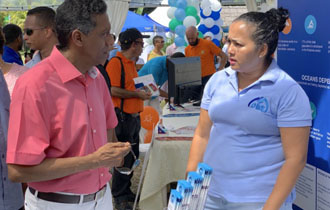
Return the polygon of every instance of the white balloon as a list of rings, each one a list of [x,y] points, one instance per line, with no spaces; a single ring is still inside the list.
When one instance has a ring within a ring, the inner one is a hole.
[[[222,39],[222,35],[221,30],[218,34],[214,35],[214,39],[221,40]]]
[[[203,13],[206,17],[211,15],[212,11],[210,7],[207,7],[202,10]]]
[[[224,24],[222,19],[220,17],[217,21],[216,20],[214,24],[220,27],[221,26]]]
[[[211,37],[211,40],[215,39],[214,38],[214,34],[211,32],[206,32],[204,35],[204,37],[208,37],[207,36]]]
[[[202,0],[201,4],[201,8],[204,9],[208,7],[210,7],[210,3],[209,0]],[[198,2],[198,1],[197,0],[197,2]]]
[[[175,7],[170,7],[167,12],[167,16],[171,19],[174,19],[176,17],[174,15],[177,8]]]
[[[183,21],[183,25],[187,28],[191,26],[195,26],[197,25],[197,21],[195,17],[191,16],[187,16]]]
[[[193,6],[194,5],[194,1],[196,0],[187,0],[187,6]]]
[[[220,10],[221,8],[222,7],[220,2],[216,1],[214,1],[213,3],[212,1],[211,7],[212,11],[216,11],[216,12]]]
[[[211,18],[206,18],[205,20],[204,18],[204,23],[206,27],[211,28],[215,23],[213,19]]]

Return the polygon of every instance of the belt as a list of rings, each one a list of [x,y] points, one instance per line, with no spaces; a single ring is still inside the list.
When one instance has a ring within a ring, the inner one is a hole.
[[[98,191],[94,193],[80,196],[81,195],[70,195],[57,193],[45,192],[40,192],[38,191],[36,195],[39,198],[43,200],[60,203],[75,204],[79,204],[80,202],[81,196],[83,200],[82,203],[84,203],[96,200],[104,196],[106,189],[106,185]],[[34,195],[35,195],[36,190],[30,187],[29,188],[30,192]]]

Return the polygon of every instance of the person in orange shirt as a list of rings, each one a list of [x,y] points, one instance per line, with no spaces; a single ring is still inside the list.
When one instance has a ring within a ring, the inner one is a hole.
[[[138,77],[135,65],[135,58],[139,57],[143,48],[143,38],[148,38],[142,35],[136,28],[131,28],[121,33],[119,40],[121,44],[121,52],[117,52],[116,56],[112,58],[106,66],[106,70],[110,78],[111,84],[111,92],[118,120],[118,124],[115,130],[118,141],[123,142],[129,141],[132,145],[133,151],[137,158],[139,154],[139,133],[141,126],[139,113],[143,111],[143,100],[150,99],[151,94],[143,91],[138,91],[136,90],[133,78]],[[114,170],[112,181],[112,191],[116,209],[132,209],[131,203],[134,202],[135,196],[130,189],[133,172],[129,175],[122,174],[118,171]],[[125,157],[124,163],[124,167],[131,168],[135,160],[134,155],[130,154]],[[122,70],[124,74],[124,78],[122,78]],[[124,81],[121,85],[121,80]]]
[[[198,36],[198,32],[196,28],[197,27],[192,26],[187,28],[186,32],[186,36],[189,43],[189,44],[185,49],[185,53],[186,57],[188,57],[199,56],[201,60],[201,71],[202,83],[202,87],[204,87],[207,82],[212,75],[212,74],[216,72],[216,71],[214,63],[214,56],[219,56],[221,59],[219,70],[223,69],[227,61],[227,57],[225,53],[211,41],[209,40],[203,39],[199,39]]]

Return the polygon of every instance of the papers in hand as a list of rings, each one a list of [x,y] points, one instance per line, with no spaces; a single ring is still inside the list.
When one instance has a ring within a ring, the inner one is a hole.
[[[133,79],[135,84],[135,86],[137,90],[141,90],[145,91],[149,93],[151,93],[152,98],[157,98],[155,97],[159,96],[159,90],[155,81],[152,75],[153,74],[148,74],[148,75],[137,77]]]

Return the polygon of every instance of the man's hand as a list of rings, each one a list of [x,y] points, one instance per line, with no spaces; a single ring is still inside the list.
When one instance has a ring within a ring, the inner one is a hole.
[[[138,97],[143,100],[147,100],[150,99],[152,94],[148,92],[142,91],[137,91]]]
[[[131,145],[127,142],[126,143],[120,142],[116,142],[114,143],[108,143],[101,147],[96,151],[92,154],[97,162],[99,167],[107,167],[111,168],[113,167],[120,166],[122,163],[123,158],[129,153]]]

